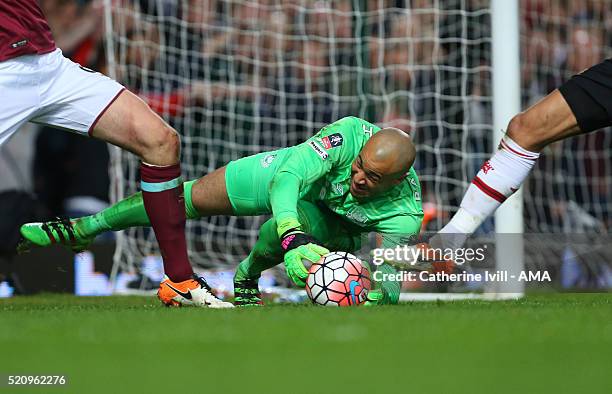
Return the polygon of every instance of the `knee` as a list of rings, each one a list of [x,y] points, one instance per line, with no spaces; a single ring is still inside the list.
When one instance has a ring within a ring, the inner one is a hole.
[[[180,152],[180,138],[177,132],[168,125],[163,122],[159,122],[159,125],[144,131],[145,135],[139,139],[141,139],[142,158],[148,163],[160,165],[166,165],[175,163],[178,159]]]
[[[180,138],[177,132],[172,128],[163,122],[151,132],[151,140],[149,146],[151,149],[156,151],[161,154],[165,153],[170,156],[177,158],[180,150]]]
[[[506,134],[516,142],[521,139],[524,138],[527,133],[526,126],[526,121],[524,113],[519,113],[512,118],[508,125],[507,129]]]
[[[260,228],[257,240],[251,252],[251,257],[255,260],[259,261],[278,260],[278,261],[282,260],[283,253],[280,245],[280,241],[276,229],[276,223],[273,217],[264,223]]]
[[[252,263],[259,264],[268,262],[272,260],[276,257],[278,258],[278,262],[282,261],[282,255],[277,255],[272,251],[268,247],[260,245],[255,245],[250,256]]]
[[[513,117],[509,123],[506,133],[510,138],[520,146],[530,151],[537,151],[541,150],[541,144],[542,134],[538,128],[538,123],[525,112],[521,112]]]

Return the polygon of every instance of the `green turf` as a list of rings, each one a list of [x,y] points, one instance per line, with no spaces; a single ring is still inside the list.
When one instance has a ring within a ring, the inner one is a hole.
[[[169,392],[176,393],[248,393],[271,392],[296,393],[386,393],[612,393],[612,294],[573,294],[532,296],[520,301],[496,302],[474,301],[404,304],[393,307],[335,309],[302,305],[219,311],[188,308],[177,309],[161,308],[154,298],[128,297],[84,298],[55,295],[20,297],[0,301],[0,373],[67,374],[70,381],[67,387],[42,389],[36,392],[121,393]],[[36,390],[0,387],[0,392],[31,392]]]

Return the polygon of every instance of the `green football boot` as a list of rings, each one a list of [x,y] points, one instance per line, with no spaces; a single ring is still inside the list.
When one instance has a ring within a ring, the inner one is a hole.
[[[263,302],[261,298],[261,294],[258,287],[258,279],[249,279],[237,280],[237,278],[234,282],[234,305],[239,306],[263,306]]]
[[[55,244],[60,244],[68,248],[77,253],[81,252],[87,249],[95,237],[86,237],[79,234],[74,227],[75,222],[69,219],[58,219],[56,220],[39,223],[27,223],[21,226],[20,231],[23,239],[18,247],[19,252],[27,251],[31,246],[46,247]]]

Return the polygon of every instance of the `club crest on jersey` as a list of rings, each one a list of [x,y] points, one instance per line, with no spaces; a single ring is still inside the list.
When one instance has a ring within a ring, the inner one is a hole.
[[[336,147],[341,146],[343,142],[343,138],[341,134],[337,133],[335,133],[328,136],[322,138],[321,140],[325,148],[326,149],[330,149]]]
[[[314,150],[316,154],[320,156],[322,160],[326,160],[329,156],[327,152],[325,152],[324,148],[319,144],[313,140],[312,140],[308,142],[308,145]]]
[[[265,155],[261,160],[261,166],[264,168],[268,168],[276,158],[276,155],[273,153],[269,155]]]
[[[265,168],[269,167],[272,163],[276,157],[276,154],[270,154],[263,157],[260,162],[262,167]]]

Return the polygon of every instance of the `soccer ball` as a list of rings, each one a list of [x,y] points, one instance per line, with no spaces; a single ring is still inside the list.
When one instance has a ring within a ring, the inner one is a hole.
[[[322,257],[319,261],[311,266],[309,270],[309,274],[306,281],[306,290],[309,297],[313,303],[328,306],[348,306],[359,305],[366,301],[366,297],[371,287],[370,272],[356,256],[345,252],[332,252]]]

